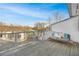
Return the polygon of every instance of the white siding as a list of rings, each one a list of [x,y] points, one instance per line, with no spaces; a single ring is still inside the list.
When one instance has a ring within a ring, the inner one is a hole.
[[[71,40],[79,42],[79,37],[78,24],[78,16],[76,17],[70,18],[70,19],[56,24],[52,25],[52,30],[57,32],[61,32],[70,34],[71,36]]]

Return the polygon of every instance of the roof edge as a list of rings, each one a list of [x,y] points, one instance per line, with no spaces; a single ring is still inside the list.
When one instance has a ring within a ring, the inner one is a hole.
[[[56,22],[50,25],[53,25],[63,22],[75,17],[79,16],[79,15],[75,15],[77,16],[73,16],[63,20]]]

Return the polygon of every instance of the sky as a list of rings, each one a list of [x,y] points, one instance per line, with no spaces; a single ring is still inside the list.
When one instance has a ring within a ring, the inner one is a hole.
[[[63,20],[64,19],[65,19],[69,17],[67,6],[67,4],[61,3],[0,3],[0,22],[4,22],[13,24],[22,25],[26,25],[33,26],[34,23],[39,22],[48,22],[49,17],[51,17],[53,21],[54,20],[56,20],[52,18],[55,18],[53,16],[56,11],[58,11],[61,15]]]

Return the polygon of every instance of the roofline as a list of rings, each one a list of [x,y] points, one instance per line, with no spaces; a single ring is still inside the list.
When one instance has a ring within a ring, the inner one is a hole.
[[[68,18],[64,20],[59,21],[52,24],[50,25],[53,25],[63,22],[75,17],[79,16],[79,15],[75,15],[77,16],[73,16]]]

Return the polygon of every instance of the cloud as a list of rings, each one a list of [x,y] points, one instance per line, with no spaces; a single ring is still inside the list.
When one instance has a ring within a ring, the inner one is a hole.
[[[6,10],[10,10],[11,11],[22,15],[34,17],[39,18],[47,19],[48,18],[48,14],[44,13],[39,12],[41,11],[32,10],[29,8],[25,8],[13,6],[9,6],[5,5],[7,6],[4,5],[2,6],[0,6],[0,8],[2,8]]]
[[[49,4],[45,3],[47,4],[42,4],[38,5],[34,6],[36,5],[33,6],[33,5],[28,6],[24,5],[25,6],[21,5],[23,6],[19,5],[15,5],[5,4],[0,4],[0,13],[1,11],[0,15],[1,15],[3,16],[0,16],[1,17],[2,17],[4,16],[2,15],[7,16],[3,19],[8,20],[10,21],[8,22],[20,24],[24,24],[33,25],[33,23],[41,21],[45,21],[49,18],[50,14],[52,18],[53,16],[52,15],[54,11],[55,13],[55,11],[51,9],[50,11],[51,6],[52,8],[56,6],[56,4]],[[64,17],[65,15],[65,14],[68,15],[65,13],[66,14],[63,13]],[[62,12],[60,12],[62,15],[63,9]],[[61,11],[61,10],[60,9],[60,11]],[[2,13],[2,11],[3,11],[3,12]],[[4,11],[5,11],[5,12],[4,13]],[[67,16],[66,16],[66,17],[67,17]]]

